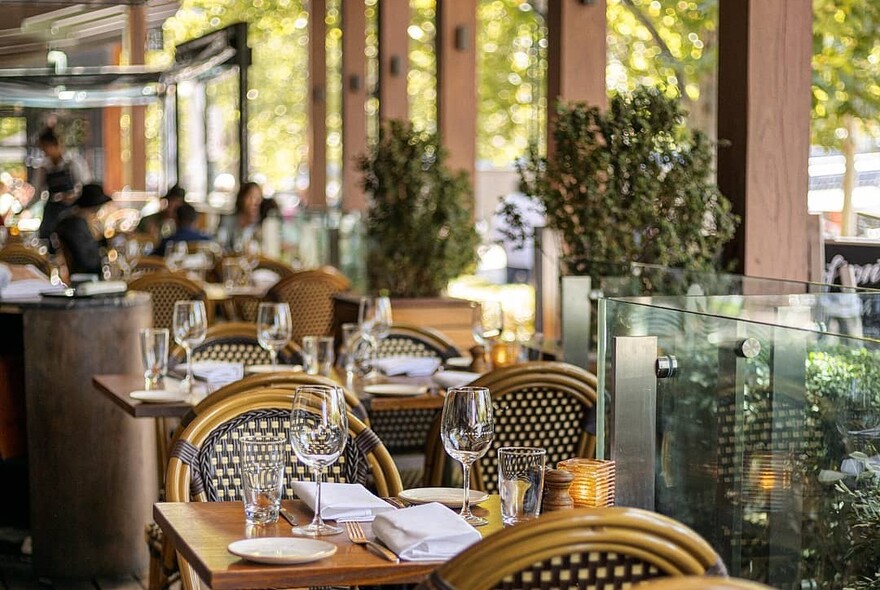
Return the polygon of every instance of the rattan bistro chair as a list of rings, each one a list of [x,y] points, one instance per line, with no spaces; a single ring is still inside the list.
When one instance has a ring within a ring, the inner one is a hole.
[[[135,259],[132,264],[132,275],[137,278],[144,275],[162,272],[171,272],[163,257],[155,255],[144,255]]]
[[[272,361],[269,352],[260,346],[257,336],[257,325],[253,323],[239,322],[218,324],[209,328],[204,341],[193,349],[193,361],[200,361],[210,360],[215,361],[238,362],[246,366],[268,364]],[[278,351],[278,362],[287,365],[302,364],[303,360],[301,350],[292,340],[286,347]],[[179,346],[175,346],[170,355],[170,360],[172,365],[185,362],[186,358],[185,350]]]
[[[180,434],[174,444],[166,478],[167,499],[173,502],[241,500],[241,491],[234,482],[239,478],[234,441],[245,433],[288,433],[290,411],[294,395],[292,390],[268,388],[234,395],[219,400],[205,399],[209,403]],[[372,489],[378,496],[395,496],[403,489],[393,461],[379,438],[357,418],[349,413],[349,440],[343,454],[326,475],[329,481],[359,482]],[[297,462],[288,448],[288,464],[285,475],[284,497],[294,497],[290,481],[314,479],[306,466]],[[187,562],[178,555],[182,583],[185,590],[199,588],[199,579]]]
[[[679,576],[675,577],[656,578],[640,583],[633,587],[633,590],[771,590],[772,587],[749,580],[716,576]]]
[[[347,278],[332,267],[323,267],[319,269],[298,271],[276,283],[268,292],[265,301],[284,302],[289,304],[293,321],[293,333],[292,340],[300,343],[304,335],[332,335],[334,318],[333,295],[348,290],[350,283]]]
[[[32,265],[48,276],[51,274],[51,266],[47,257],[35,250],[19,243],[11,243],[0,249],[0,262],[12,265]]]
[[[726,570],[720,558],[708,543],[688,527],[665,516],[635,508],[602,508],[561,511],[544,515],[535,520],[505,529],[486,538],[435,570],[419,588],[423,590],[487,590],[495,588],[525,590],[563,590],[585,588],[607,589],[628,587],[644,580],[666,576],[726,575]]]
[[[461,356],[460,352],[452,341],[443,334],[433,329],[406,324],[392,324],[388,335],[380,343],[377,355],[382,358],[394,356],[407,356],[437,358],[444,362],[448,359]]]
[[[198,284],[183,276],[165,272],[157,272],[141,276],[131,281],[128,286],[130,290],[143,291],[151,294],[152,302],[153,328],[172,328],[172,324],[174,304],[178,301],[187,300],[206,300],[206,293]],[[210,311],[208,321],[211,322]]]
[[[574,457],[593,457],[595,450],[595,437],[586,429],[594,415],[597,399],[595,375],[573,365],[560,362],[534,361],[491,371],[476,380],[470,385],[486,387],[490,390],[495,408],[494,417],[495,427],[492,445],[487,454],[473,465],[471,484],[473,488],[497,494],[497,449],[504,446],[537,446],[547,449],[547,466],[555,466],[558,461]],[[427,437],[425,479],[426,485],[441,486],[447,457],[440,440],[440,418],[438,415]]]

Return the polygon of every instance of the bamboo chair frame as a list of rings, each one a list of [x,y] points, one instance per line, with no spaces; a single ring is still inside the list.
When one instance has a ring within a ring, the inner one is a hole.
[[[334,304],[332,295],[346,291],[350,288],[350,280],[333,267],[326,266],[316,269],[296,271],[291,275],[280,280],[266,294],[264,301],[289,303],[293,319],[293,340],[299,343],[304,335],[332,335],[334,325]]]
[[[21,243],[11,243],[0,249],[0,262],[13,265],[32,265],[42,272],[48,277],[51,273],[51,266],[47,257]]]
[[[380,344],[378,353],[381,358],[383,355],[383,348],[382,344],[397,338],[415,341],[421,343],[443,361],[462,355],[456,346],[447,336],[432,328],[400,323],[392,323],[388,336]]]
[[[151,294],[152,302],[153,327],[171,329],[174,303],[179,300],[199,300],[205,302],[208,324],[213,323],[213,307],[208,300],[204,289],[197,283],[184,276],[173,273],[160,271],[143,275],[129,282],[129,290],[145,291]],[[186,299],[182,298],[167,302],[164,298],[157,298],[154,290],[164,286],[176,287],[186,293]]]
[[[211,396],[203,401],[204,406],[189,425],[176,437],[175,444],[183,441],[199,449],[215,429],[246,412],[264,409],[291,408],[294,396],[293,391],[271,388],[266,388],[238,393],[215,401]],[[395,463],[381,442],[365,456],[374,479],[377,495],[382,496],[395,496],[402,491],[402,485]],[[172,456],[169,462],[166,478],[166,493],[169,502],[208,501],[204,492],[192,496],[190,488],[191,478],[191,467],[178,457]],[[183,557],[177,554],[183,590],[197,590],[200,586],[200,579]],[[355,437],[370,430],[360,420],[349,412],[349,437]]]
[[[597,379],[595,375],[577,366],[555,361],[533,361],[491,371],[470,383],[470,387],[485,387],[489,389],[495,405],[503,405],[505,397],[531,387],[544,387],[552,390],[564,392],[584,406],[590,408],[597,408]],[[443,478],[448,458],[441,441],[440,433],[442,414],[438,414],[428,435],[425,453],[425,486],[443,486]],[[581,435],[576,451],[578,457],[595,457],[595,437],[585,431]],[[481,459],[473,464],[471,472],[471,485],[473,489],[485,491],[486,487]]]
[[[756,582],[737,578],[701,576],[684,576],[676,577],[657,578],[640,583],[633,587],[633,590],[772,590],[772,587]]]
[[[487,590],[498,587],[505,578],[528,570],[550,558],[579,554],[614,554],[632,557],[659,570],[659,574],[645,572],[646,576],[683,576],[726,575],[724,564],[710,545],[695,532],[680,522],[652,512],[633,508],[600,508],[567,510],[546,514],[535,520],[505,529],[486,538],[461,553],[432,573],[419,588],[423,590]],[[605,568],[607,575],[606,584],[618,587],[641,580],[621,578],[614,568]],[[585,581],[591,587],[600,580],[572,579],[555,587],[576,588]],[[555,588],[550,584],[544,585],[539,577],[531,588]]]

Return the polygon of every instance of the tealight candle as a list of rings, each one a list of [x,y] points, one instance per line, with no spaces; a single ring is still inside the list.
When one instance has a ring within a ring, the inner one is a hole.
[[[570,472],[574,477],[569,492],[576,507],[597,507],[610,506],[614,505],[615,483],[615,463],[611,461],[580,458],[574,458],[558,462],[558,468]]]

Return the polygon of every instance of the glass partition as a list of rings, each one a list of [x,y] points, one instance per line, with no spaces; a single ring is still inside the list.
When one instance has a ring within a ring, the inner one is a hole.
[[[618,461],[618,504],[650,508],[688,524],[707,539],[725,560],[731,575],[757,580],[779,588],[877,588],[880,569],[880,483],[880,453],[880,341],[866,336],[876,323],[880,295],[861,293],[798,293],[787,295],[614,298],[600,300],[600,391],[598,431],[599,452]]]

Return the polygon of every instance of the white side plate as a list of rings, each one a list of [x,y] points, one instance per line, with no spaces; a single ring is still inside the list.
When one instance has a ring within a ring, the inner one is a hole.
[[[388,383],[384,384],[375,384],[364,386],[363,391],[372,395],[381,396],[413,396],[425,394],[428,390],[427,386],[422,385],[395,383]]]
[[[230,553],[251,561],[268,564],[297,564],[306,563],[332,556],[337,552],[336,544],[318,540],[282,537],[265,537],[236,541],[228,545],[227,549]]]
[[[256,365],[246,366],[244,369],[246,374],[261,374],[281,372],[302,372],[304,368],[300,365],[289,365],[279,364],[273,367],[270,363],[266,365]]]
[[[399,495],[400,498],[411,503],[418,504],[437,502],[453,508],[461,507],[463,495],[463,488],[416,488],[402,491]],[[477,504],[486,500],[489,496],[487,493],[474,490],[470,490],[469,495],[469,500],[471,504]]]
[[[168,390],[140,390],[129,393],[132,399],[148,403],[175,403],[188,401],[190,397],[190,393],[180,391]]]

